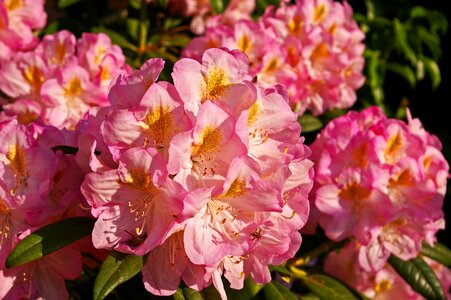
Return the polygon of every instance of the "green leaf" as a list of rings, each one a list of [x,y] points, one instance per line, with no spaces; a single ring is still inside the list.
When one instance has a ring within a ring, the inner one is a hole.
[[[422,246],[421,254],[434,260],[448,267],[451,267],[451,250],[449,249],[444,245],[439,243],[435,243],[433,247],[426,243],[423,243],[423,248]]]
[[[58,8],[63,9],[68,7],[76,3],[82,1],[80,0],[59,0],[58,3]]]
[[[346,300],[357,299],[348,288],[344,286],[341,282],[329,276],[321,274],[311,274],[313,275],[308,275],[302,279],[305,285],[313,292],[322,300]]]
[[[398,45],[397,49],[401,50],[401,51],[408,60],[414,65],[416,64],[417,60],[416,54],[410,46],[408,42],[406,25],[402,24],[396,17],[393,21],[394,33],[396,44]]]
[[[227,294],[229,299],[251,300],[255,297],[264,286],[256,284],[250,277],[245,280],[243,289],[239,290],[231,289],[232,288],[227,289]]]
[[[93,300],[102,300],[119,285],[123,283],[139,273],[143,266],[144,262],[144,258],[141,256],[137,256],[130,254],[124,254],[116,252],[111,252],[103,263],[95,280],[93,292]]]
[[[215,289],[213,285],[212,285],[201,291],[197,291],[188,287],[184,287],[182,288],[183,294],[184,299],[189,300],[220,300],[221,298],[219,292]]]
[[[432,86],[433,89],[437,88],[439,85],[441,81],[441,75],[439,67],[437,63],[433,60],[429,58],[423,56],[422,61],[424,62],[424,66],[431,80]]]
[[[433,271],[425,261],[419,256],[413,259],[406,261],[400,259],[393,255],[392,254],[388,260],[390,264],[405,281],[415,290],[427,299],[446,300],[445,295],[439,280]]]
[[[212,8],[214,13],[216,14],[220,14],[220,13],[224,12],[228,5],[230,1],[231,0],[210,0],[210,4]]]
[[[174,294],[173,295],[173,299],[176,300],[185,300],[185,298],[183,292],[181,288],[178,288]]]
[[[403,65],[399,63],[389,63],[387,66],[387,70],[391,71],[401,76],[405,79],[406,79],[409,84],[412,88],[414,88],[416,84],[416,78],[415,73],[411,67],[406,65]]]
[[[137,51],[137,47],[128,41],[127,38],[120,34],[112,30],[107,29],[102,27],[96,27],[91,30],[95,33],[104,33],[108,35],[113,43],[124,48],[130,49],[131,50],[135,52]]]
[[[292,292],[285,286],[279,282],[275,281],[272,281],[268,284],[264,285],[263,290],[266,299],[277,300],[297,300],[297,296]]]
[[[126,25],[128,34],[134,39],[137,40],[138,38],[139,24],[139,20],[135,18],[130,18],[129,16],[126,21]]]
[[[9,268],[33,261],[60,249],[90,234],[91,234],[95,220],[84,217],[77,217],[63,220],[59,222],[48,225],[34,232],[21,241],[13,250],[9,255],[6,262],[6,266]]]
[[[322,128],[323,124],[320,119],[310,114],[304,114],[298,118],[298,122],[301,124],[302,128],[302,132],[310,132],[318,130]]]

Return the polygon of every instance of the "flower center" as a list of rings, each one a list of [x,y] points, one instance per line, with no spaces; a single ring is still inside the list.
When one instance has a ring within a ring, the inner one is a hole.
[[[214,67],[208,73],[204,78],[204,84],[202,84],[202,94],[201,98],[202,102],[209,100],[218,100],[224,93],[228,86],[228,74],[222,69]]]
[[[173,122],[171,110],[170,106],[158,106],[150,112],[145,116],[144,123],[147,125],[146,132],[151,138],[153,140],[154,146],[168,143],[173,133]]]

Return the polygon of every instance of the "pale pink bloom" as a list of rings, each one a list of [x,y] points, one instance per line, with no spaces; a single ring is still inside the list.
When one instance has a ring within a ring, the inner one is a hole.
[[[20,299],[24,298],[35,299],[55,299],[53,300],[66,299],[69,297],[64,280],[73,280],[80,276],[82,269],[82,262],[79,248],[75,245],[71,245],[63,248],[32,262],[28,263],[8,269],[0,269],[0,298],[5,299]],[[22,239],[31,232],[27,231],[18,238]]]
[[[57,67],[61,67],[72,64],[76,64],[75,50],[76,43],[76,39],[74,35],[70,32],[66,30],[63,30],[51,35],[45,35],[42,40],[38,47],[36,48],[36,52],[40,53],[45,59],[49,66]]]
[[[88,174],[83,183],[81,189],[88,202],[92,207],[92,213],[97,219],[93,232],[93,243],[96,248],[116,249],[120,251],[142,255],[162,244],[166,238],[168,233],[175,224],[175,221],[181,218],[180,214],[183,207],[183,200],[186,193],[180,185],[169,179],[163,159],[154,148],[143,149],[133,148],[124,152],[120,159],[118,169],[97,173]]]
[[[424,298],[414,291],[396,272],[389,264],[383,264],[381,268],[377,271],[368,271],[361,268],[357,262],[360,247],[357,242],[351,242],[338,252],[333,251],[329,253],[325,260],[323,268],[325,272],[337,278],[371,299],[381,300],[388,299],[401,299],[420,300]],[[442,265],[428,258],[424,258],[434,271],[439,279],[448,299],[450,295],[449,291],[451,274],[449,269]]]
[[[89,79],[89,75],[87,71],[79,66],[73,66],[69,66],[61,70],[57,78],[48,79],[43,85],[41,91],[41,99],[46,108],[44,118],[45,123],[53,125],[60,128],[66,127],[72,130],[85,112],[90,108],[96,106],[105,106],[108,104],[105,92],[95,86]]]
[[[12,98],[27,97],[35,100],[39,99],[41,88],[50,71],[46,63],[42,57],[35,52],[20,52],[14,56],[14,58],[2,64],[0,68],[0,89],[8,96]]]
[[[109,90],[108,99],[112,105],[118,108],[130,108],[135,106],[139,106],[139,103],[150,86],[156,82],[164,66],[164,61],[160,58],[153,58],[144,63],[139,70],[135,70],[130,74],[120,74],[111,82]]]
[[[0,128],[0,138],[2,142],[0,145],[0,162],[3,166],[2,179],[10,195],[24,199],[28,197],[40,197],[48,191],[52,175],[55,167],[54,156],[51,150],[39,146],[32,135],[30,131],[26,126],[18,124],[16,120],[12,120]]]
[[[184,104],[185,110],[197,116],[201,104],[208,100],[215,102],[215,101],[220,100],[227,103],[236,102],[237,93],[241,93],[242,89],[232,89],[237,83],[241,83],[245,80],[251,80],[248,71],[249,66],[247,57],[242,52],[236,51],[228,51],[221,49],[209,49],[204,52],[201,63],[191,59],[182,59],[174,64],[174,70],[172,74],[175,86]]]
[[[44,10],[44,0],[25,0],[21,1],[13,0],[5,0],[0,3],[0,61],[6,60],[11,57],[13,52],[23,50],[28,50],[32,48],[37,44],[38,40],[33,34],[33,30],[43,28],[46,22],[47,16]]]
[[[138,104],[127,109],[116,110],[110,113],[102,123],[101,128],[103,138],[114,158],[118,159],[123,151],[132,147],[146,147],[150,146],[159,150],[167,162],[168,158],[168,151],[170,142],[176,134],[187,130],[191,128],[191,124],[183,108],[183,104],[178,95],[174,87],[169,83],[160,81],[156,84],[152,84],[148,89]]]
[[[393,254],[405,259],[416,257],[420,251],[422,242],[434,243],[435,232],[443,228],[443,199],[446,192],[446,179],[449,169],[448,164],[441,153],[440,143],[422,128],[420,122],[411,126],[398,120],[386,118],[379,108],[372,107],[359,113],[351,112],[330,122],[322,131],[312,146],[313,159],[315,163],[314,210],[318,209],[315,219],[310,220],[311,224],[319,221],[329,239],[340,240],[354,236],[362,245],[359,256],[359,263],[367,270],[377,270],[384,266],[389,255]]]
[[[187,257],[184,250],[183,237],[183,231],[178,231],[172,235],[160,246],[151,251],[142,270],[143,279],[145,288],[154,295],[163,296],[171,295],[175,293],[180,284],[180,280],[183,279],[184,283],[189,287],[196,290],[201,290],[209,285],[209,282],[204,280],[205,267],[201,265],[194,265]]]
[[[77,55],[80,66],[84,67],[88,72],[91,80],[97,79],[101,84],[103,80],[107,80],[113,78],[113,75],[118,73],[119,69],[123,67],[125,63],[125,58],[120,47],[112,44],[110,39],[106,34],[102,33],[97,34],[91,33],[83,33],[82,37],[77,42]],[[112,59],[115,63],[110,63]]]
[[[283,2],[279,9],[268,8],[264,15],[255,23],[248,21],[235,22],[229,26],[212,23],[203,36],[193,39],[184,51],[183,56],[200,60],[200,53],[207,48],[216,47],[225,47],[242,50],[248,55],[251,63],[251,75],[257,76],[260,83],[266,87],[279,83],[284,85],[288,91],[291,107],[300,116],[306,109],[317,115],[335,108],[349,108],[356,100],[355,90],[362,86],[364,81],[362,74],[364,63],[363,53],[364,47],[362,42],[364,35],[352,18],[352,9],[346,2],[342,4],[331,0],[305,1],[299,0],[293,5]]]
[[[13,247],[14,237],[21,232],[26,230],[29,226],[26,220],[25,215],[27,211],[25,208],[27,203],[21,203],[11,196],[7,188],[2,180],[0,180],[0,271],[3,267],[6,259]],[[3,174],[3,164],[0,164],[0,174]]]
[[[184,16],[188,16],[192,17],[191,24],[191,31],[196,34],[202,34],[208,27],[215,26],[219,24],[225,24],[230,25],[243,19],[250,19],[251,14],[255,8],[255,0],[231,0],[228,4],[224,12],[214,16],[210,1],[206,0],[184,0],[182,1],[171,1],[170,6],[172,10],[181,12]]]

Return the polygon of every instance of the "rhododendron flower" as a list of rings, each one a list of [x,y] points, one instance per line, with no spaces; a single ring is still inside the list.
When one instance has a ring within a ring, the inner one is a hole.
[[[409,123],[387,118],[379,108],[371,107],[359,113],[351,112],[330,122],[323,130],[312,145],[313,158],[316,163],[315,169],[314,202],[320,226],[324,228],[327,236],[333,240],[341,240],[354,236],[362,245],[359,254],[359,263],[367,270],[377,270],[384,266],[391,253],[405,260],[417,257],[423,240],[431,244],[435,241],[435,233],[444,227],[442,207],[449,167],[441,152],[441,146],[438,140],[423,129],[419,120],[409,117]]]
[[[252,12],[255,8],[255,0],[231,0],[223,13],[214,16],[210,1],[206,0],[188,0],[178,1],[171,1],[169,6],[173,12],[183,13],[183,15],[192,17],[191,26],[191,31],[196,34],[202,34],[206,28],[220,24],[225,24],[229,25],[243,19],[249,19]]]
[[[0,269],[0,298],[5,299],[20,299],[24,298],[35,299],[39,298],[56,300],[69,298],[64,279],[72,280],[80,276],[82,269],[82,263],[80,251],[77,245],[70,245],[56,251],[37,260],[18,266],[7,269]],[[25,238],[31,231],[27,231],[20,236],[19,240]]]
[[[221,279],[222,274],[229,280],[232,288],[242,288],[245,277],[251,276],[260,284],[271,280],[268,265],[281,263],[294,256],[302,241],[299,231],[306,222],[309,211],[308,193],[312,187],[313,172],[309,149],[303,143],[296,114],[291,111],[285,90],[281,86],[265,89],[250,81],[248,59],[242,52],[223,49],[208,49],[200,62],[190,59],[183,59],[175,63],[173,73],[174,85],[156,80],[162,68],[162,60],[151,59],[139,70],[129,75],[120,75],[111,86],[109,97],[112,106],[99,110],[90,122],[97,134],[83,138],[91,141],[80,152],[91,160],[89,167],[94,171],[87,176],[81,188],[97,220],[93,235],[94,246],[143,255],[151,251],[142,273],[146,289],[157,296],[174,294],[181,280],[194,289],[200,290],[213,283],[224,298],[225,294]],[[92,155],[96,142],[112,156],[113,163],[105,164]]]
[[[308,1],[298,0],[293,6],[283,1],[279,9],[269,8],[256,23],[245,19],[227,26],[220,24],[208,27],[204,35],[193,39],[183,52],[183,56],[199,60],[204,50],[213,47],[226,47],[230,49],[239,49],[248,55],[251,65],[251,75],[258,77],[258,82],[267,87],[278,83],[284,85],[288,91],[291,107],[297,114],[303,114],[306,109],[317,115],[334,108],[348,108],[356,101],[355,90],[362,86],[364,81],[362,74],[364,62],[363,54],[364,46],[362,42],[364,35],[352,18],[352,10],[346,1],[342,4],[331,0],[323,1]]]
[[[396,298],[403,299],[419,300],[424,298],[415,292],[396,272],[389,264],[385,264],[377,271],[367,271],[361,268],[357,262],[358,253],[360,249],[360,245],[356,242],[350,242],[339,252],[330,252],[325,260],[323,269],[327,273],[334,276],[371,299],[392,299]],[[434,271],[441,283],[448,299],[451,295],[449,289],[451,286],[451,271],[444,266],[428,258],[424,258]]]
[[[45,26],[47,16],[44,10],[44,0],[7,0],[0,2],[0,63],[10,58],[15,51],[26,50],[30,49],[36,45],[39,40],[33,35],[33,30],[40,29]]]
[[[110,40],[105,34],[84,34],[77,42],[74,34],[64,30],[51,35],[46,35],[38,46],[31,51],[18,53],[10,60],[0,64],[0,90],[6,94],[6,102],[3,106],[4,110],[0,116],[3,120],[15,116],[21,123],[28,124],[35,121],[61,128],[75,129],[78,122],[87,111],[94,108],[108,105],[107,96],[107,89],[112,79],[122,72],[128,72],[128,67],[124,64],[125,59],[119,46],[112,45]]]
[[[119,161],[118,169],[106,171],[99,174],[94,173],[88,174],[82,186],[82,191],[91,206],[93,215],[98,218],[93,233],[93,243],[96,248],[114,248],[118,250],[143,255],[162,243],[182,211],[183,199],[187,194],[180,185],[168,178],[168,174],[165,168],[164,161],[154,148],[133,148],[124,152]]]

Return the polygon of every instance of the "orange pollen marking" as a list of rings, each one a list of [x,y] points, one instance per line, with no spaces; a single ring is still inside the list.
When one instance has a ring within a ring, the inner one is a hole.
[[[104,65],[101,69],[100,80],[103,81],[110,79],[111,75],[110,71],[108,67]]]
[[[9,0],[5,2],[5,6],[7,11],[12,11],[23,6],[23,0]]]
[[[6,157],[11,163],[12,168],[20,175],[24,175],[26,172],[26,162],[25,149],[20,146],[20,145],[16,144],[15,145],[8,147],[8,151],[6,155]]]
[[[348,184],[340,191],[339,196],[340,197],[349,200],[357,202],[358,201],[363,200],[367,198],[371,195],[371,192],[367,189],[361,186],[360,184],[354,182],[349,184]]]
[[[29,124],[33,122],[37,119],[37,115],[34,112],[27,110],[26,111],[21,113],[17,115],[17,120],[18,118],[19,123],[28,125]]]
[[[248,35],[244,34],[239,38],[237,45],[237,48],[242,51],[246,53],[251,49],[252,45],[251,41]]]
[[[367,154],[368,151],[367,146],[366,144],[361,145],[361,146],[354,150],[353,155],[354,158],[358,166],[364,168],[368,165]]]
[[[278,58],[272,58],[265,66],[263,70],[261,71],[264,73],[269,73],[273,72],[277,70],[279,66],[279,62]]]
[[[426,171],[427,171],[432,163],[432,159],[433,160],[431,156],[429,156],[425,158],[423,162],[424,167]]]
[[[256,102],[249,108],[248,117],[248,121],[247,123],[249,127],[253,125],[257,120],[259,116],[261,113],[261,105],[257,102]]]
[[[238,178],[236,178],[232,183],[229,188],[226,192],[216,197],[216,198],[220,199],[233,198],[238,197],[244,195],[247,190],[245,181],[243,181]]]
[[[78,96],[82,91],[81,81],[79,77],[75,77],[70,80],[65,89],[65,96],[70,98]]]
[[[327,15],[327,12],[325,4],[321,4],[316,7],[313,15],[313,19],[314,23],[321,22],[324,20]]]
[[[192,155],[200,155],[211,154],[217,152],[221,149],[221,142],[222,138],[221,133],[218,128],[206,127],[203,131],[199,139],[199,143],[192,145],[191,150]]]
[[[167,144],[170,140],[173,134],[174,130],[171,107],[167,106],[162,106],[160,105],[148,113],[146,115],[144,119],[145,124],[147,125],[146,132],[154,141],[154,144]]]
[[[311,59],[314,64],[317,63],[319,59],[325,58],[329,56],[329,50],[326,44],[324,43],[319,43],[314,49],[311,54]]]
[[[64,44],[65,43],[57,43],[57,44],[55,47],[55,56],[54,61],[58,63],[62,63],[64,60],[66,52],[66,48]]]
[[[388,160],[398,153],[401,149],[403,145],[403,142],[401,136],[399,132],[397,132],[397,133],[391,136],[390,137],[387,143],[387,146],[384,153],[385,159]]]
[[[393,283],[386,279],[383,279],[375,285],[374,289],[376,293],[378,293],[386,291],[392,288],[392,284]]]
[[[204,74],[204,83],[202,83],[201,90],[202,90],[201,101],[203,102],[207,100],[213,100],[211,101],[217,100],[221,97],[228,87],[229,86],[228,82],[229,76],[225,70],[215,67],[211,68],[206,76]]]
[[[33,65],[32,65],[26,69],[23,74],[24,77],[27,82],[35,91],[39,91],[44,81],[44,77],[41,70],[37,66]]]
[[[126,182],[135,188],[140,190],[147,191],[147,190],[152,191],[156,189],[151,180],[150,174],[147,174],[143,169],[137,168],[129,170],[129,174],[126,177]]]
[[[391,178],[389,181],[389,187],[398,186],[405,186],[412,185],[414,180],[413,179],[412,175],[409,170],[402,170],[395,178]]]
[[[297,34],[299,34],[302,30],[303,23],[302,20],[301,16],[297,15],[296,15],[291,19],[290,20],[288,24],[288,27],[292,33]]]

